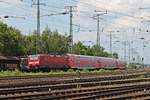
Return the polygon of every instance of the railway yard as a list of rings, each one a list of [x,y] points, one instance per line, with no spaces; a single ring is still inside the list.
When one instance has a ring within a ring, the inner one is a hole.
[[[14,99],[21,100],[23,99],[28,100],[39,100],[37,99],[44,100],[48,100],[46,99],[53,100],[92,100],[98,99],[103,100],[124,100],[129,99],[149,100],[150,98],[150,70],[148,69],[143,69],[145,70],[128,71],[120,72],[122,71],[118,72],[89,73],[65,74],[51,75],[46,77],[40,76],[35,77],[35,76],[14,77],[1,77],[0,80],[0,100],[10,100]]]
[[[150,0],[0,0],[0,76],[0,100],[150,100],[150,54],[149,56],[150,48],[150,24],[149,26],[150,18]]]

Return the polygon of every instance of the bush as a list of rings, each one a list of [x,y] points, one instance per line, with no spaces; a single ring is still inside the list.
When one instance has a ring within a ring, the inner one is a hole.
[[[129,64],[127,68],[130,69],[137,69],[137,68],[136,64]]]
[[[76,71],[72,69],[70,69],[66,72],[71,73],[75,73]]]
[[[89,69],[83,69],[83,71],[81,72],[85,73],[89,73],[90,72]]]

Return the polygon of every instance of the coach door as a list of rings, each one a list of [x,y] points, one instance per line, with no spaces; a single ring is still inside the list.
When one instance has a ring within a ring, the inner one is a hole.
[[[70,67],[73,68],[74,66],[74,56],[72,55],[69,56]]]
[[[102,63],[101,58],[96,58],[97,64],[97,68],[101,68],[103,66]]]

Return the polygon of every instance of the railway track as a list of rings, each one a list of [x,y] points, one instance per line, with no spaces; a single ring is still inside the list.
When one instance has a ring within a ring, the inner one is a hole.
[[[17,82],[13,84],[9,83],[1,85],[0,86],[0,99],[8,99],[6,100],[13,99],[26,99],[28,100],[33,99],[37,100],[38,99],[48,99],[52,100],[55,99],[67,100],[65,99],[79,100],[96,99],[109,100],[114,99],[112,100],[128,99],[132,99],[139,98],[148,99],[149,97],[148,93],[150,92],[150,73],[147,71],[142,71],[138,73],[119,74],[119,75],[114,74],[109,76],[110,75],[104,75],[90,76],[90,75],[86,77],[78,77],[67,79],[54,80],[50,78],[46,81],[41,81],[41,79],[35,78],[34,79],[36,80],[31,79],[30,83],[26,82]],[[137,94],[135,95],[130,95],[132,94]],[[2,80],[0,80],[0,81],[4,81]],[[47,79],[49,78],[44,78]]]
[[[14,81],[14,82],[12,81],[8,82],[2,81],[4,82],[0,82],[0,88],[5,88],[20,87],[31,86],[42,85],[46,85],[61,84],[69,83],[72,84],[70,83],[85,82],[93,82],[100,81],[113,80],[117,80],[122,79],[120,80],[127,79],[137,78],[144,77],[142,78],[150,77],[149,75],[150,73],[144,72],[140,73],[136,73],[128,74],[112,75],[103,76],[87,77],[89,76],[85,77],[80,77],[79,79],[79,77],[67,79],[57,79],[59,80],[55,79],[47,78],[43,79],[45,78],[40,79],[36,78],[34,81],[33,79],[31,80]]]
[[[30,79],[45,78],[67,78],[65,77],[70,78],[79,77],[80,74],[81,77],[85,77],[90,76],[88,77],[95,76],[99,76],[112,75],[116,75],[120,74],[118,75],[125,74],[129,74],[134,73],[132,74],[136,73],[149,72],[150,72],[150,69],[141,69],[143,70],[139,69],[140,70],[132,70],[126,71],[122,70],[124,71],[109,72],[101,72],[87,73],[73,74],[58,74],[44,75],[33,75],[21,76],[15,77],[17,76],[2,77],[0,77],[0,83],[1,81],[14,80],[21,80],[25,79],[25,80],[29,79],[32,80]]]
[[[88,81],[95,81],[93,80],[97,79],[102,81],[107,80],[124,79],[140,77],[140,76],[145,77],[149,77],[150,75],[150,71],[148,70],[141,70],[143,71],[137,70],[139,71],[130,72],[132,71],[122,72],[114,72],[111,74],[110,72],[104,73],[106,74],[102,73],[90,73],[92,74],[87,73],[77,74],[79,75],[73,74],[57,75],[46,76],[46,77],[41,76],[35,77],[37,76],[33,76],[29,77],[31,76],[19,77],[12,77],[0,78],[0,88],[11,87],[20,87],[25,86],[40,85],[53,84],[62,83],[66,83],[70,82],[71,83],[77,81],[81,81],[76,79],[81,78],[84,82],[87,78],[89,79],[93,79]]]
[[[57,100],[61,99],[62,100],[62,99],[66,100],[67,99],[78,100],[97,99],[107,99],[114,98],[114,100],[117,98],[115,97],[119,98],[123,98],[123,95],[125,99],[126,98],[129,98],[129,95],[128,96],[128,97],[127,96],[127,94],[132,93],[142,92],[143,93],[142,91],[146,90],[146,92],[150,90],[150,84],[145,82],[146,83],[136,84],[124,85],[113,88],[112,87],[108,88],[103,88],[99,86],[100,87],[89,88],[85,88],[70,90],[55,91],[39,92],[29,92],[25,94],[25,93],[16,94],[12,95],[2,95],[1,94],[0,99],[23,99],[28,98],[32,99],[30,98],[39,99],[48,99],[53,100],[53,99]],[[133,98],[134,97],[130,97],[131,98]]]
[[[79,88],[94,87],[101,86],[102,88],[100,89],[111,88],[109,87],[114,88],[116,88],[116,84],[118,86],[122,86],[122,84],[130,85],[132,83],[136,83],[134,84],[145,82],[150,82],[150,78],[145,78],[143,79],[131,79],[121,80],[105,81],[88,82],[84,81],[86,82],[83,82],[69,83],[63,84],[47,85],[32,86],[24,87],[8,88],[1,88],[0,91],[1,96],[3,94],[7,95],[5,94],[13,94],[15,91],[15,93],[28,92],[33,92],[37,91],[35,92],[44,91],[52,91],[57,90],[70,89]]]
[[[134,83],[137,84],[140,82],[150,82],[150,78],[145,78],[143,79],[134,79],[118,80],[105,81],[89,82],[85,82],[75,83],[69,84],[71,83],[65,84],[50,85],[40,86],[36,86],[24,87],[12,88],[8,88],[0,89],[0,91],[1,95],[5,95],[9,94],[18,93],[32,92],[47,91],[57,90],[71,88],[79,88],[92,87],[101,86],[101,89],[112,88],[118,88],[115,86],[122,86],[124,84],[129,85]],[[80,87],[77,87],[78,86]]]

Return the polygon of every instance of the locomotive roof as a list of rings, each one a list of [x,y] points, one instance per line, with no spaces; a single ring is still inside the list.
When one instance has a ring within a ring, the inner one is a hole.
[[[58,55],[46,54],[36,54],[34,55],[28,55],[31,56],[66,56],[64,55]]]

